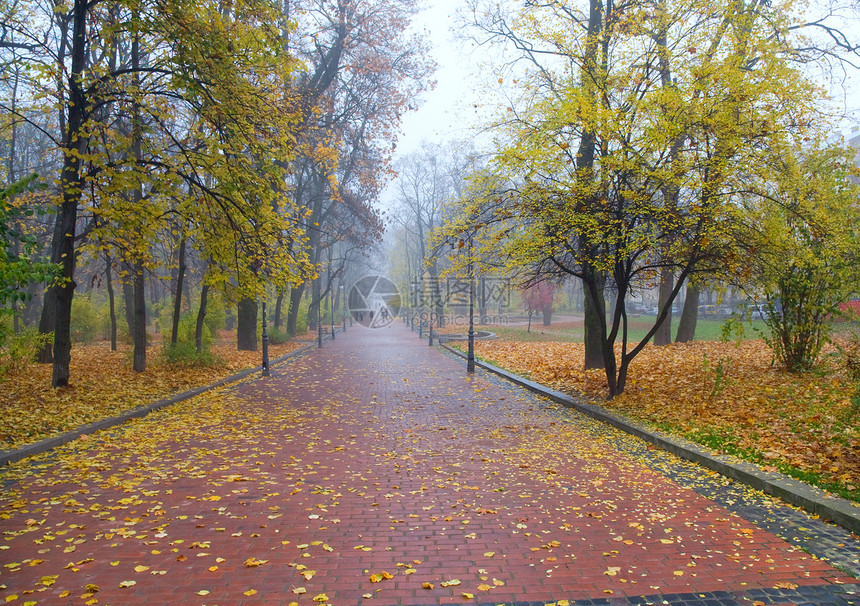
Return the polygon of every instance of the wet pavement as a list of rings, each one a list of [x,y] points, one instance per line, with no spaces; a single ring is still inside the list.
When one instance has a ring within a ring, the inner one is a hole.
[[[855,536],[654,449],[629,436],[488,375],[467,376],[462,361],[428,346],[400,323],[374,331],[355,326],[320,349],[275,369],[272,377],[245,380],[59,448],[48,455],[6,467],[0,503],[0,599],[16,604],[364,604],[368,606],[454,604],[860,604],[858,580],[860,545]]]

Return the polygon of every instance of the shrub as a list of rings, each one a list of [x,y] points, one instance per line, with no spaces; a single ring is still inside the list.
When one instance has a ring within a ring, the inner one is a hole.
[[[226,325],[226,319],[227,315],[225,305],[222,296],[214,290],[210,290],[207,300],[207,312],[204,321],[210,332],[213,337],[217,334],[218,330],[224,329]],[[196,322],[196,315],[199,308],[199,300],[198,306],[194,308],[194,316]]]
[[[267,330],[268,337],[271,344],[283,344],[289,341],[289,336],[284,329],[279,327],[280,328],[273,328]]]
[[[93,341],[100,337],[103,324],[99,308],[92,302],[89,292],[87,294],[74,297],[72,302],[71,319],[71,335],[73,343],[83,343]]]
[[[199,352],[197,352],[194,342],[179,341],[175,344],[165,343],[162,349],[162,357],[167,363],[175,365],[186,366],[211,367],[223,364],[223,361],[217,356],[213,354],[206,348]]]
[[[53,338],[52,334],[41,335],[36,328],[30,328],[17,335],[7,334],[2,347],[0,347],[0,374],[6,374],[23,369],[30,361],[34,359],[38,351],[46,344],[51,342]]]
[[[189,343],[193,346],[195,345],[197,313],[193,313],[187,312],[180,317],[177,339],[178,343]],[[202,331],[202,345],[204,350],[208,350],[214,342],[213,333],[208,323],[205,320]]]

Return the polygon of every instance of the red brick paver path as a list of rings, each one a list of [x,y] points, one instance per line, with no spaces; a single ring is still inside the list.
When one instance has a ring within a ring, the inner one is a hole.
[[[15,604],[305,604],[426,604],[562,600],[856,582],[848,576],[615,451],[614,442],[627,437],[571,413],[561,416],[545,409],[553,405],[479,377],[467,378],[462,363],[428,347],[399,323],[381,330],[352,329],[327,346],[275,371],[276,376],[221,389],[58,450],[43,470],[28,474],[20,464],[9,471],[0,503],[0,601],[16,595]]]

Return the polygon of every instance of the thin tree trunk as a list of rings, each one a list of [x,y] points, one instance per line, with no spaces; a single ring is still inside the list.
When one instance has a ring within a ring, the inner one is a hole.
[[[237,346],[239,351],[257,351],[257,304],[256,300],[244,296],[238,303],[237,316]]]
[[[281,315],[282,313],[282,306],[285,295],[285,291],[282,289],[278,289],[278,294],[274,311],[273,326],[276,329],[281,327],[282,321]]]
[[[676,342],[689,342],[694,340],[698,314],[698,310],[700,295],[700,288],[688,284],[686,294],[684,305],[682,312],[676,337]]]
[[[658,309],[658,316],[671,296],[674,285],[674,277],[673,273],[670,269],[664,268],[661,273],[661,278],[659,290]],[[667,315],[655,334],[653,342],[655,346],[664,346],[671,343],[671,334],[672,312],[671,306],[668,306]]]
[[[129,331],[129,335],[132,339],[135,333],[134,298],[134,286],[132,281],[129,281],[129,278],[133,273],[131,266],[126,263],[125,265],[127,269],[127,276],[123,284],[123,296],[125,315]]]
[[[176,345],[178,338],[178,332],[181,309],[184,278],[186,267],[186,238],[183,234],[181,238],[178,254],[178,270],[175,295],[172,323],[171,344]]]
[[[146,334],[145,285],[144,262],[142,256],[135,259],[134,268],[134,316],[135,320],[133,366],[134,372],[144,372],[146,367]],[[142,172],[142,120],[140,108],[135,101],[132,108],[132,133],[131,148],[137,170]],[[131,52],[132,69],[135,70],[134,83],[139,86],[138,70],[140,66],[140,47],[139,34],[135,34],[132,41]],[[132,203],[135,208],[139,207],[143,198],[142,186],[141,182],[135,182],[132,194]]]
[[[201,353],[203,349],[203,332],[205,317],[207,312],[208,298],[208,294],[210,287],[205,281],[201,290],[201,299],[196,321],[195,338],[195,345],[197,353]]]
[[[117,326],[115,306],[115,297],[112,280],[111,259],[107,254],[105,257],[106,267],[105,274],[109,300],[110,331],[111,351],[117,351]]]
[[[135,263],[134,274],[134,339],[133,370],[136,372],[144,372],[146,368],[146,343],[147,339],[146,326],[145,293],[145,279],[144,268],[142,262]]]
[[[313,282],[311,289],[311,303],[308,309],[307,319],[308,329],[314,331],[318,329],[317,322],[318,324],[321,308],[321,294],[320,280],[318,279]]]

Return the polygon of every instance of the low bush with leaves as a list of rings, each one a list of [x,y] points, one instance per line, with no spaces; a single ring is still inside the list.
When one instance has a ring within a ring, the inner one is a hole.
[[[36,355],[43,345],[52,341],[52,334],[41,334],[35,328],[30,328],[16,335],[7,336],[0,347],[0,380],[4,379],[7,374],[19,371],[32,362]]]
[[[194,343],[185,341],[179,341],[175,344],[165,343],[162,348],[161,355],[168,363],[176,365],[208,367],[222,365],[223,361],[211,352],[208,347],[198,352]]]

